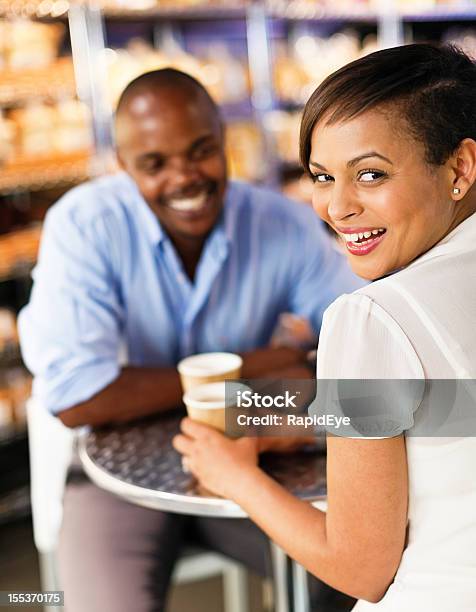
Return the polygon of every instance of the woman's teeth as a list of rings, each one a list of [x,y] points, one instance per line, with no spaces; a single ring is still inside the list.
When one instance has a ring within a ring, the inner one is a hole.
[[[202,192],[195,197],[191,198],[170,199],[168,204],[171,209],[181,212],[187,212],[198,211],[203,208],[206,203],[207,197],[207,192]]]
[[[372,237],[383,233],[386,231],[383,227],[378,229],[372,230],[360,233],[351,233],[353,234],[345,233],[341,233],[342,238],[347,242],[362,245],[367,243],[375,238]]]

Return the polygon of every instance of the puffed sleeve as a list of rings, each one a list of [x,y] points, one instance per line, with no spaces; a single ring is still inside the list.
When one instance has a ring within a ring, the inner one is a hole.
[[[378,438],[398,435],[414,426],[413,414],[421,402],[425,387],[424,372],[420,361],[410,341],[400,326],[385,310],[369,297],[361,293],[339,297],[325,312],[317,356],[317,388],[316,397],[310,408],[310,413],[320,417],[320,424],[330,433],[341,436]]]

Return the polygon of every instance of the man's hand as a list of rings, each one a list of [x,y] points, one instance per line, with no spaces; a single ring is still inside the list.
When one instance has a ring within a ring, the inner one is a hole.
[[[181,433],[173,439],[173,447],[183,455],[184,464],[206,489],[218,495],[232,499],[238,493],[237,489],[240,485],[240,481],[245,471],[257,469],[258,455],[258,442],[257,438],[244,437],[236,440],[231,440],[219,432],[205,425],[194,421],[189,418],[184,418],[181,423]]]

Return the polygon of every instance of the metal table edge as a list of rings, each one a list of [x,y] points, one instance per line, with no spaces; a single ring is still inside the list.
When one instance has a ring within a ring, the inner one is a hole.
[[[219,518],[247,518],[247,513],[236,503],[228,499],[210,497],[188,496],[149,489],[123,481],[109,474],[93,462],[87,453],[86,444],[87,431],[78,436],[77,443],[78,452],[81,463],[88,477],[99,487],[132,503],[152,509],[198,516],[207,516]],[[302,500],[317,506],[327,499],[325,495]]]

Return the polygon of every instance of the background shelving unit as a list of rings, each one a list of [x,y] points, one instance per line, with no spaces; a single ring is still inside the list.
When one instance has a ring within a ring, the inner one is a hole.
[[[27,2],[17,0],[12,2],[0,1],[0,165],[2,172],[0,183],[0,194],[7,194],[14,190],[29,192],[63,183],[67,185],[88,175],[83,171],[72,172],[71,158],[85,157],[91,154],[92,148],[86,107],[77,101],[74,67],[70,49],[67,23],[64,18],[65,1],[59,0],[52,2]]]
[[[272,154],[262,130],[261,114],[270,107],[272,95],[271,83],[266,84],[266,75],[271,70],[267,64],[267,42],[265,9],[263,3],[243,3],[228,7],[224,5],[190,8],[186,10],[163,8],[136,10],[110,8],[114,4],[109,1],[103,11],[86,4],[73,6],[69,13],[69,18],[73,55],[79,58],[76,64],[77,81],[83,84],[80,96],[91,108],[97,155],[96,166],[99,170],[110,166],[112,140],[112,116],[119,93],[132,78],[147,70],[170,65],[191,73],[202,81],[219,103],[228,126],[232,175],[260,180],[273,170],[272,165],[266,161]],[[249,145],[247,155],[242,151],[245,140]]]
[[[15,315],[28,298],[31,282],[29,276],[37,256],[41,227],[40,222],[45,209],[66,189],[90,175],[90,161],[92,150],[87,109],[83,107],[80,122],[75,115],[80,107],[77,101],[74,68],[71,53],[65,3],[17,0],[10,2],[2,0],[0,4],[0,466],[0,524],[29,513],[29,492],[28,444],[24,411],[25,401],[30,392],[31,378],[22,363],[16,332]],[[74,146],[89,141],[88,145]]]
[[[65,30],[50,61],[42,66],[10,66],[5,54],[5,44],[0,42],[0,112],[6,120],[18,120],[18,113],[36,101],[51,108],[60,100],[80,100],[92,146],[69,151],[67,144],[79,141],[78,133],[63,134],[63,148],[38,155],[27,154],[15,143],[6,154],[0,123],[0,415],[5,413],[5,387],[20,397],[19,371],[21,359],[16,341],[2,342],[2,335],[15,336],[2,326],[2,311],[14,313],[26,302],[30,287],[29,275],[36,258],[42,219],[49,205],[72,185],[113,168],[111,119],[117,95],[127,81],[140,73],[169,63],[192,73],[205,83],[219,103],[228,127],[232,175],[281,187],[301,200],[309,197],[309,188],[297,164],[297,141],[300,116],[305,99],[321,79],[335,68],[371,50],[417,40],[457,40],[476,55],[476,0],[439,2],[428,0],[215,0],[174,0],[94,0],[0,0],[0,41],[6,40],[5,33],[19,18]],[[0,518],[19,516],[27,510],[27,438],[19,407],[16,422],[0,425]],[[37,120],[37,125],[47,125],[49,113]]]
[[[250,90],[248,102],[223,106],[224,116],[232,126],[237,119],[249,120],[248,133],[230,138],[231,142],[249,139],[248,151],[255,147],[254,158],[261,158],[264,162],[248,164],[256,173],[251,174],[243,163],[239,164],[236,174],[276,186],[280,181],[281,169],[288,173],[296,159],[296,139],[289,136],[296,133],[303,102],[320,79],[339,65],[377,48],[395,45],[413,39],[432,38],[438,22],[446,30],[450,22],[457,26],[470,23],[476,17],[476,4],[470,0],[448,4],[438,3],[431,9],[429,1],[412,3],[387,0],[340,2],[301,0],[257,0],[226,6],[222,3],[208,3],[205,7],[171,8],[168,2],[162,7],[149,1],[144,9],[125,9],[123,3],[109,0],[102,11],[84,5],[69,13],[73,38],[93,41],[88,56],[98,58],[104,52],[109,59],[114,53],[121,52],[121,35],[123,46],[127,44],[127,31],[131,37],[141,36],[156,47],[165,48],[172,43],[181,47],[184,52],[196,53],[194,46],[202,34],[209,42],[215,36],[225,36],[235,55],[237,51],[237,39],[241,37],[241,55],[247,51]],[[99,156],[106,160],[98,166],[106,167],[112,140],[110,119],[114,103],[104,102],[108,97],[104,87],[107,69],[104,65],[87,66],[90,87],[84,99],[89,99],[96,123],[95,130]],[[309,44],[313,39],[318,55],[323,49],[327,58],[334,53],[336,59],[326,67],[320,58],[321,68],[308,75],[308,87],[293,87],[298,74],[309,68]],[[295,79],[288,78],[290,90],[301,91],[300,96],[281,96],[279,72],[287,73],[289,78],[294,71]],[[352,37],[349,28],[358,42],[345,53],[345,43],[325,46],[322,41],[347,37],[347,44]],[[284,41],[293,48],[287,57],[280,57],[279,45]],[[292,55],[301,48],[301,57],[296,57],[292,67]],[[250,128],[254,123],[254,144]],[[202,73],[202,80],[210,87]]]

